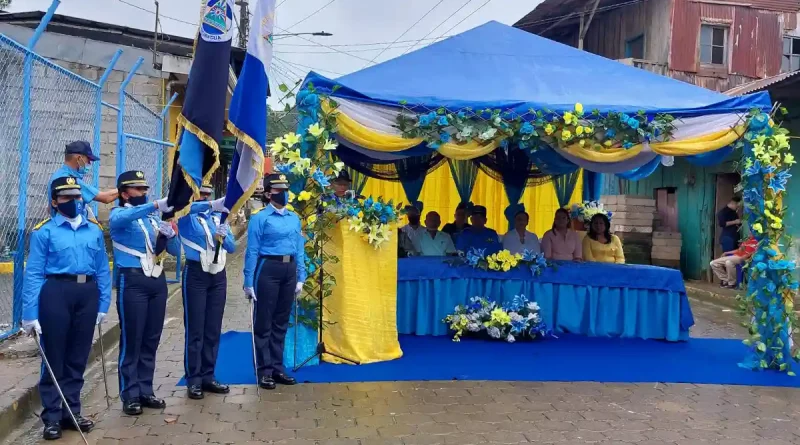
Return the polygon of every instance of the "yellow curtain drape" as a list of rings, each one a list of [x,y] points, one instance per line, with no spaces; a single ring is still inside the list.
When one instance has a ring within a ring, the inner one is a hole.
[[[441,216],[442,224],[452,221],[455,209],[460,199],[449,168],[441,167],[427,175],[419,200],[424,203],[423,215],[430,211],[437,211]],[[507,231],[508,223],[503,213],[508,204],[508,200],[502,184],[480,171],[471,198],[472,203],[487,206],[488,225],[502,235]],[[537,187],[527,188],[521,200],[530,216],[529,230],[541,237],[552,225],[554,214],[559,207],[553,183],[548,183]],[[362,194],[366,196],[379,196],[399,202],[407,203],[408,200],[399,182],[382,181],[370,178]],[[580,175],[569,204],[581,202],[582,198],[582,175]]]

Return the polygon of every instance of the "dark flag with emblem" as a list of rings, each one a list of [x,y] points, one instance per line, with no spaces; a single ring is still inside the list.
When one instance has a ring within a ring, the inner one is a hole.
[[[178,119],[180,130],[179,143],[174,160],[167,204],[175,208],[172,212],[164,215],[163,219],[168,220],[186,214],[192,201],[199,196],[199,189],[202,183],[210,181],[212,175],[219,165],[219,142],[222,137],[225,121],[225,114],[233,25],[233,0],[204,0],[205,5],[202,12],[202,20],[195,45],[194,57],[188,81],[182,112]]]

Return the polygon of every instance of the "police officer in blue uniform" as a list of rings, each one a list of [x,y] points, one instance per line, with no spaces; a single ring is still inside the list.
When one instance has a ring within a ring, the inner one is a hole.
[[[220,224],[221,214],[224,210],[224,198],[208,201],[214,189],[210,184],[203,184],[200,189],[201,199],[192,204],[190,214],[179,219],[178,226],[186,260],[183,276],[182,291],[184,310],[185,338],[184,362],[188,397],[192,399],[202,399],[205,392],[220,394],[229,394],[229,387],[216,381],[214,374],[218,351],[226,297],[227,282],[225,269],[226,254],[235,252],[235,240],[227,224]],[[216,249],[215,237],[223,237],[223,243],[216,264],[214,260]]]
[[[126,171],[118,177],[117,186],[120,191],[119,206],[112,209],[109,222],[114,254],[114,262],[119,271],[117,286],[117,306],[121,327],[121,334],[119,358],[119,374],[120,396],[125,414],[138,415],[142,413],[142,408],[160,409],[166,406],[165,402],[154,395],[153,382],[157,351],[164,322],[167,298],[167,285],[162,265],[157,259],[162,252],[157,252],[157,235],[165,236],[168,240],[165,250],[172,255],[180,255],[180,245],[173,225],[158,219],[155,212],[169,212],[166,197],[153,202],[148,202],[148,185],[142,171]]]
[[[85,141],[74,141],[66,145],[64,155],[64,164],[51,175],[50,180],[50,184],[55,178],[74,177],[81,188],[81,193],[83,200],[84,206],[89,217],[93,217],[90,212],[89,202],[95,201],[106,204],[111,204],[118,196],[118,190],[116,189],[101,191],[82,180],[88,172],[88,168],[91,163],[99,161],[99,158],[93,154],[90,144]],[[51,215],[55,214],[54,210]]]
[[[51,205],[55,210],[55,215],[36,226],[31,238],[23,286],[23,327],[30,335],[35,331],[40,335],[42,346],[56,379],[69,406],[64,406],[50,375],[43,364],[39,386],[43,410],[41,417],[44,424],[43,437],[46,441],[61,438],[62,428],[75,430],[68,409],[73,413],[82,432],[88,432],[95,426],[92,421],[81,416],[80,394],[84,381],[83,376],[91,349],[95,324],[102,322],[110,305],[111,281],[108,257],[105,247],[102,229],[95,220],[89,220],[84,216],[80,185],[75,177],[58,177],[50,185]]]
[[[283,362],[284,344],[294,297],[302,290],[306,275],[304,245],[305,241],[301,229],[301,222],[298,216],[286,208],[288,197],[288,183],[284,175],[271,174],[264,178],[265,201],[269,199],[269,204],[252,215],[248,227],[248,244],[245,255],[244,276],[244,290],[246,297],[255,300],[254,321],[254,336],[259,386],[265,389],[275,389],[277,384],[294,385],[297,381],[287,374]]]

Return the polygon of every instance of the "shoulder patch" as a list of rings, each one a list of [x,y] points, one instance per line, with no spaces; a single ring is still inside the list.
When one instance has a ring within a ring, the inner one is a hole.
[[[104,230],[103,226],[94,218],[87,218],[88,221],[96,225],[102,230]]]
[[[46,218],[46,219],[40,222],[36,225],[34,226],[33,231],[38,230],[45,224],[51,220],[50,218]]]

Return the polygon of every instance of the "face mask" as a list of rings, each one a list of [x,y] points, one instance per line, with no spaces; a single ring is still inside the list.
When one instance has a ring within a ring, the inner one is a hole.
[[[285,206],[287,204],[288,200],[288,193],[286,192],[281,192],[283,193],[271,194],[271,201],[276,204],[281,206]]]
[[[83,207],[83,203],[76,200],[71,200],[66,202],[58,203],[57,206],[58,211],[68,218],[72,219],[76,217],[82,213]]]
[[[79,159],[78,162],[78,167],[77,172],[82,176],[87,174],[88,172],[88,166]]]
[[[133,206],[137,206],[145,204],[149,201],[147,195],[142,195],[144,196],[135,197],[131,197],[128,199],[128,203],[129,203]]]

